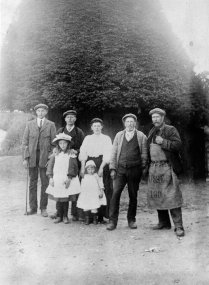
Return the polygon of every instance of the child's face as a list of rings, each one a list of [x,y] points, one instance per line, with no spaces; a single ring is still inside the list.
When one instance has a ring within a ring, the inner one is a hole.
[[[62,151],[65,151],[66,150],[68,146],[68,142],[64,140],[60,140],[58,143],[60,148],[61,148]]]
[[[93,175],[95,171],[95,167],[93,166],[88,166],[86,169],[87,173],[92,175],[92,173]]]

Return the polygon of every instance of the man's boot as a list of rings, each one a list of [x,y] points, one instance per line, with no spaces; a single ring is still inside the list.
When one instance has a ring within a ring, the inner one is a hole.
[[[111,220],[110,220],[109,224],[108,224],[106,229],[110,231],[114,230],[115,228],[116,230],[117,224],[118,223],[116,223]]]

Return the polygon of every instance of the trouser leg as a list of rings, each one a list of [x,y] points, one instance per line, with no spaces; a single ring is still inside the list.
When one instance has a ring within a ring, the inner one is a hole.
[[[101,210],[102,214],[102,218],[104,217],[108,219],[109,217],[109,213],[110,203],[113,191],[113,185],[112,180],[110,176],[109,166],[107,165],[104,167],[103,174],[104,192],[106,197],[107,203],[107,205],[100,208],[99,213]]]
[[[126,176],[125,174],[120,174],[122,175],[117,175],[115,180],[113,182],[113,194],[110,203],[110,209],[109,213],[110,221],[112,221],[116,224],[117,224],[119,212],[119,206],[121,194],[125,186],[127,181]]]
[[[34,168],[29,168],[29,175],[30,179],[29,188],[29,201],[30,209],[36,211],[38,206],[37,201],[37,191],[38,175],[38,167],[32,167]]]
[[[162,225],[168,227],[166,226],[170,227],[171,225],[169,214],[168,210],[157,210],[158,213],[159,225]]]
[[[175,228],[183,228],[182,212],[181,207],[177,208],[175,208],[170,210],[171,216],[172,217]]]
[[[41,187],[40,208],[42,210],[47,208],[48,200],[48,196],[46,192],[46,190],[48,186],[49,182],[48,178],[46,174],[46,168],[39,168],[41,181]]]
[[[137,167],[134,167],[127,169],[127,179],[129,198],[129,206],[128,210],[127,217],[128,222],[132,222],[131,221],[135,222],[136,220],[137,202],[137,197],[139,186],[140,181],[142,172],[141,173],[141,168]]]
[[[63,217],[68,217],[68,216],[69,202],[63,202]]]

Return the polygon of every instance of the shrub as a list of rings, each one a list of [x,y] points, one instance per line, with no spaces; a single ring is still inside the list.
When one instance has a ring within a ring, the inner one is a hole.
[[[4,127],[7,131],[6,137],[2,143],[2,148],[0,154],[3,155],[16,155],[21,154],[21,149],[22,139],[24,131],[26,124],[27,121],[32,119],[35,117],[31,114],[23,113],[5,113],[5,116],[3,116],[5,121]],[[7,117],[7,122],[6,120]]]

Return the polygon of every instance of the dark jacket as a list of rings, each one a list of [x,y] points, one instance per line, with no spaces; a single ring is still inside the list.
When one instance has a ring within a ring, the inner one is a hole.
[[[182,142],[179,134],[176,128],[172,126],[168,125],[165,124],[161,130],[160,134],[159,134],[163,139],[163,143],[160,145],[164,152],[168,161],[176,174],[180,174],[182,171],[182,165],[180,155],[180,151],[182,144]],[[150,131],[148,137],[148,150],[150,147],[151,139],[155,130],[154,126]]]
[[[73,147],[74,150],[78,151],[78,153],[79,153],[81,145],[84,139],[84,135],[83,131],[79,128],[75,126],[73,130],[70,132],[67,131],[66,127],[61,127],[63,128],[58,129],[57,134],[65,132],[64,133],[71,136],[72,137]]]

